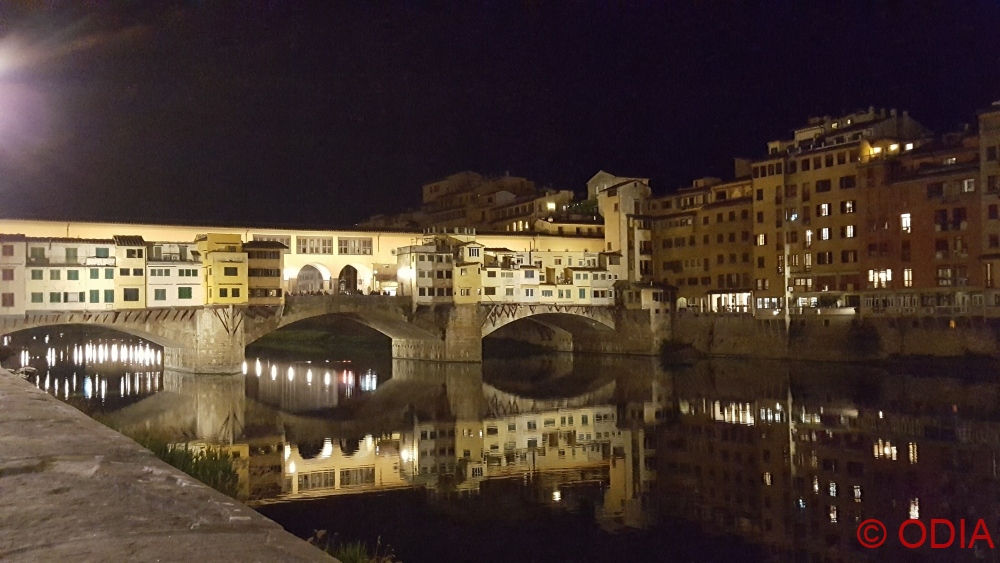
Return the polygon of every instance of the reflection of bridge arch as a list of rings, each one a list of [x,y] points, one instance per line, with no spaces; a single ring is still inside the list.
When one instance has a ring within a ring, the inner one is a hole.
[[[607,404],[613,403],[617,383],[613,381],[593,390],[573,397],[547,398],[535,398],[521,396],[501,390],[486,383],[482,385],[484,397],[488,405],[490,416],[498,417],[516,414],[540,412]]]

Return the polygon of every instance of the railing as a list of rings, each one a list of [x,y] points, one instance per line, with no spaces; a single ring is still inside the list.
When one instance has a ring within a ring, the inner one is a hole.
[[[86,257],[85,260],[84,265],[89,266],[105,266],[114,267],[116,264],[116,257]]]

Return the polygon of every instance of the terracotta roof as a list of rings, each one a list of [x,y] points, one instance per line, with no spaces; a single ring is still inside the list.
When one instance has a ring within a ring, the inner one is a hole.
[[[113,235],[112,239],[117,246],[132,247],[136,247],[145,246],[145,242],[142,236],[128,235]]]

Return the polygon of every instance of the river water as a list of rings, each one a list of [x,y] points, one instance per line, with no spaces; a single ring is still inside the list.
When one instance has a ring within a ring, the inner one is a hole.
[[[769,561],[998,560],[989,542],[1000,542],[1000,389],[981,365],[950,363],[929,366],[881,368],[832,364],[719,360],[666,368],[655,359],[561,354],[486,361],[482,364],[441,364],[392,360],[387,353],[337,357],[249,354],[243,375],[201,376],[162,370],[162,351],[147,342],[113,335],[35,331],[9,336],[14,353],[4,367],[33,366],[38,372],[25,377],[39,387],[125,433],[154,433],[176,442],[219,444],[235,454],[243,499],[302,538],[324,529],[340,540],[387,544],[400,561]],[[866,523],[872,518],[884,523],[886,534]]]

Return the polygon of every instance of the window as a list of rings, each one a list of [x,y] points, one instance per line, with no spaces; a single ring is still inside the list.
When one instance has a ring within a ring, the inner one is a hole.
[[[49,302],[52,303],[61,303],[62,301],[62,293],[58,292],[50,292],[49,295]]]
[[[828,192],[831,190],[831,186],[832,182],[828,179],[824,180],[820,180],[816,181],[815,188],[816,193]]]
[[[29,249],[29,258],[32,260],[45,260],[45,249],[41,247],[33,247]]]
[[[856,187],[856,175],[850,175],[848,176],[844,176],[839,178],[839,185],[840,189],[851,189]]]
[[[0,307],[10,308],[14,306],[14,293],[3,293],[0,297]]]
[[[937,270],[937,286],[949,286],[953,285],[952,280],[952,269],[949,267],[938,267]]]
[[[241,297],[241,289],[239,288],[232,288],[231,295],[233,298],[237,298]],[[450,293],[451,289],[449,287],[449,295]]]
[[[854,238],[856,230],[854,225],[848,225],[840,227],[840,234],[841,238]]]
[[[37,270],[31,270],[31,272],[30,276],[32,280],[42,280],[43,278],[43,270],[39,270],[35,269]]]
[[[61,278],[61,271],[59,270],[50,270],[50,280],[60,280]]]
[[[883,270],[868,270],[868,277],[869,287],[877,289],[882,288],[886,288],[892,280],[892,269],[885,269]]]
[[[109,258],[110,254],[109,252],[109,248],[105,247],[99,247],[95,249],[95,254],[97,258]]]
[[[756,245],[759,246],[766,246],[767,242],[767,235],[765,234],[760,234],[756,235]]]
[[[829,216],[831,211],[831,206],[827,202],[823,204],[819,204],[816,208],[816,212],[817,216]]]
[[[913,287],[913,269],[903,269],[903,287]]]
[[[472,247],[468,248],[468,256],[471,257],[479,257],[480,255],[480,248],[476,247]]]
[[[126,258],[143,258],[143,249],[126,249]]]
[[[943,183],[938,182],[934,183],[928,184],[926,189],[928,198],[939,198],[943,196]]]
[[[970,193],[975,191],[975,182],[974,178],[970,178],[962,180],[961,185],[961,189],[962,193]]]
[[[30,298],[31,303],[43,303],[43,293],[39,292],[35,292],[31,293],[31,300]]]
[[[91,268],[89,271],[89,275],[90,279],[99,279],[100,275],[100,270],[97,268]]]
[[[332,245],[333,242],[332,237],[310,237],[296,236],[296,249],[298,254],[333,254]]]
[[[106,268],[104,274],[104,278],[107,279],[113,279],[114,277],[114,269],[112,268]]]
[[[233,277],[238,275],[238,268],[236,267],[224,267],[224,276]]]
[[[128,268],[120,268],[119,271],[119,275],[122,276],[129,276],[130,274],[130,269]]]
[[[12,245],[2,245],[2,256],[7,257],[15,256],[14,255],[14,246]]]
[[[998,219],[999,215],[998,214],[998,204],[990,204],[988,207],[988,218],[992,220]]]
[[[68,270],[67,273],[67,280],[74,281],[78,281],[79,279],[79,270]]]
[[[342,255],[372,255],[372,241],[371,237],[338,237],[338,253]],[[475,255],[471,254],[472,249],[470,249],[470,256],[474,256],[478,256],[478,247]]]
[[[819,240],[829,240],[830,238],[830,229],[825,227],[820,229],[819,228],[818,234],[819,232]]]
[[[166,300],[166,289],[154,289],[154,301],[162,301]]]
[[[841,214],[850,214],[855,212],[855,200],[847,200],[841,202]]]
[[[534,288],[525,288],[524,292],[526,297],[533,297],[534,295]]]
[[[135,302],[139,301],[139,288],[123,288],[123,301],[128,302]]]
[[[841,250],[841,263],[856,263],[858,259],[857,250]]]
[[[92,303],[99,303],[100,301],[100,290],[90,290],[89,293],[89,302]]]
[[[220,288],[219,291],[219,297],[222,298],[227,298],[229,295],[228,288]]]
[[[106,303],[113,303],[114,301],[114,293],[115,293],[113,289],[108,289],[104,291],[103,301]]]
[[[903,233],[910,233],[912,228],[911,223],[911,213],[904,213],[900,215],[900,219],[901,229]]]
[[[192,287],[178,287],[178,299],[192,299]]]
[[[2,269],[2,275],[0,278],[4,281],[12,281],[14,278],[14,270],[9,268]]]

